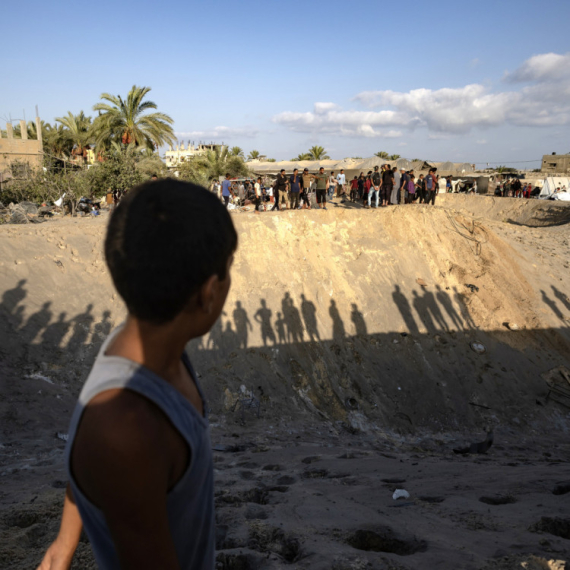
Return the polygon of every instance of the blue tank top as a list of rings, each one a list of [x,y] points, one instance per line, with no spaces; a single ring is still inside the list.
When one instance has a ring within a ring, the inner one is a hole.
[[[120,570],[119,560],[103,513],[86,498],[79,488],[71,473],[70,456],[77,429],[84,409],[91,399],[105,390],[123,388],[135,391],[151,401],[166,415],[187,443],[191,453],[190,463],[181,478],[167,496],[167,510],[170,530],[181,569],[212,570],[214,566],[215,536],[213,465],[208,420],[199,414],[192,404],[167,382],[143,366],[124,358],[115,356],[104,356],[107,347],[119,329],[115,329],[102,346],[87,380],[81,392],[71,420],[65,458],[68,477],[74,497],[99,568],[106,570]],[[196,384],[206,410],[205,400],[188,357],[184,353],[183,360]]]

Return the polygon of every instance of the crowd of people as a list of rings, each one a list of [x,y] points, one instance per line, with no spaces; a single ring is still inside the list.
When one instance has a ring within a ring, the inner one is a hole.
[[[496,188],[494,194],[498,197],[530,198],[533,191],[533,186],[529,183],[525,185],[517,178],[512,179],[508,179],[503,183],[499,183]]]
[[[419,203],[434,204],[440,185],[436,167],[430,169],[428,175],[420,174],[417,179],[413,170],[397,169],[386,164],[381,167],[376,166],[366,174],[362,172],[348,183],[343,169],[336,176],[334,170],[327,174],[322,166],[316,174],[311,174],[306,167],[301,174],[297,168],[288,176],[283,168],[272,182],[262,178],[232,180],[228,173],[221,183],[214,183],[212,187],[228,208],[230,203],[239,206],[248,203],[254,204],[256,213],[269,209],[278,211],[286,209],[311,209],[311,196],[314,191],[317,208],[326,210],[327,201],[334,203],[335,199],[345,202],[361,203],[365,208],[378,208],[390,205]],[[446,187],[451,188],[451,176],[446,181]]]

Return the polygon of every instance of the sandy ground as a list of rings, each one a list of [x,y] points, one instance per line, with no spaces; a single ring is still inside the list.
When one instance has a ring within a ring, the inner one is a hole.
[[[437,207],[409,206],[372,211],[348,204],[322,211],[233,215],[240,238],[231,293],[223,316],[208,337],[192,343],[188,349],[202,380],[212,412],[212,437],[215,453],[219,568],[468,568],[473,569],[564,568],[570,546],[568,408],[547,398],[548,388],[542,375],[559,366],[570,367],[569,208],[545,202],[445,195]],[[62,441],[75,400],[101,341],[125,315],[120,300],[114,295],[101,253],[106,217],[95,219],[65,219],[38,225],[0,226],[0,568],[33,568],[56,533],[65,482]],[[486,455],[455,455],[452,448],[483,439],[486,427],[495,430],[495,444]],[[245,388],[261,402],[261,413],[231,411]],[[95,567],[86,540],[77,552],[74,568]],[[408,490],[411,498],[394,501],[391,496],[396,487]],[[470,348],[475,341],[486,347],[483,355]]]

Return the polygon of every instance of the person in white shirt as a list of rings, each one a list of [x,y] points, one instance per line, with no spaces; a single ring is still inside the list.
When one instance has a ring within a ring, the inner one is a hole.
[[[337,176],[337,196],[339,197],[343,197],[343,200],[346,193],[345,184],[346,186],[346,178],[344,172],[345,171],[341,169],[340,173]]]
[[[261,188],[261,177],[259,177],[256,181],[254,185],[255,197],[255,213],[259,215],[260,209],[262,195]]]

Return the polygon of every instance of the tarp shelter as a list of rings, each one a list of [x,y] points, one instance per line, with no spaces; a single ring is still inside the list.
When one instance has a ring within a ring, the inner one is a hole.
[[[563,193],[567,193],[570,189],[570,178],[564,177],[548,177],[544,179],[541,191],[539,195],[539,199],[550,199],[553,194],[555,194],[557,188],[560,188]]]

